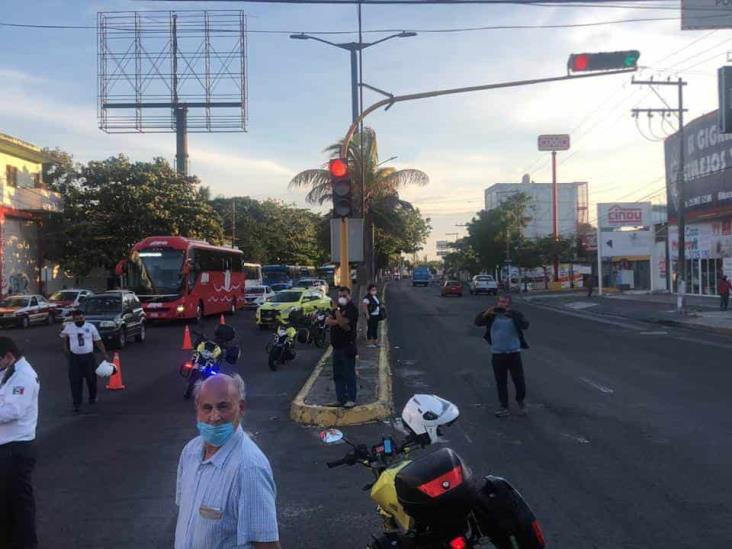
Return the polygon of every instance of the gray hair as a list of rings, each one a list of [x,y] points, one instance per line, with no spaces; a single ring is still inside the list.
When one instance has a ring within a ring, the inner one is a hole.
[[[227,378],[230,385],[233,385],[239,395],[240,400],[246,400],[246,385],[240,374],[227,375],[229,374],[219,374],[216,376]],[[195,383],[193,392],[194,402],[197,401],[199,395],[203,385],[208,380],[200,380]]]

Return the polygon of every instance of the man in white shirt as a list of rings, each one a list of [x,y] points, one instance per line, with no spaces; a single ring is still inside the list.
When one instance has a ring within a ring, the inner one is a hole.
[[[32,484],[32,474],[36,459],[35,452],[35,441],[38,412],[39,379],[13,340],[7,337],[0,337],[0,547],[10,549],[35,549],[38,545],[35,520],[35,502]]]
[[[97,380],[95,372],[96,366],[93,353],[95,345],[101,352],[105,360],[109,360],[104,344],[96,327],[92,324],[85,321],[83,312],[77,309],[72,314],[72,322],[65,325],[60,335],[64,340],[64,350],[69,359],[69,379],[72,396],[74,413],[79,413],[83,398],[83,381],[86,380],[89,397],[89,404],[94,405],[96,401],[97,389]]]

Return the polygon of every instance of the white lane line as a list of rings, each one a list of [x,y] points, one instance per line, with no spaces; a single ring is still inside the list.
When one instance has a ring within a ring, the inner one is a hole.
[[[640,335],[668,335],[668,332],[666,331],[642,331],[641,330]]]
[[[585,377],[580,377],[579,380],[596,389],[606,394],[610,394],[614,393],[614,389],[604,386]]]

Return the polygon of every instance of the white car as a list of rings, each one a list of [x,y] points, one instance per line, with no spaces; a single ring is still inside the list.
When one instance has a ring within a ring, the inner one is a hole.
[[[245,295],[245,308],[256,308],[271,300],[275,293],[270,286],[264,285],[257,286],[251,286],[246,288]]]
[[[320,290],[323,295],[327,297],[329,290],[329,286],[327,282],[323,279],[311,278],[301,278],[295,286],[302,288],[314,289]]]
[[[493,276],[489,275],[475,275],[472,279],[469,285],[471,295],[475,295],[480,293],[484,293],[492,295],[496,295],[498,292],[498,286]]]

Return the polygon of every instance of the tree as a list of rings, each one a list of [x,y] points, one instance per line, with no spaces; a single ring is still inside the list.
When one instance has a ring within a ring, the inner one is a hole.
[[[348,152],[348,162],[354,188],[352,194],[356,213],[364,216],[364,248],[365,264],[370,267],[374,244],[369,237],[374,226],[376,235],[382,237],[390,230],[377,222],[374,210],[385,202],[395,204],[394,200],[399,200],[399,190],[409,185],[426,185],[430,180],[424,172],[412,169],[398,170],[392,167],[380,166],[376,135],[373,129],[365,127],[362,133],[356,135],[349,145]],[[322,205],[332,199],[330,175],[327,169],[310,169],[299,173],[290,182],[290,188],[309,188],[306,198],[308,203]],[[325,151],[332,159],[339,156],[342,142],[328,146]],[[382,249],[375,252],[383,258],[389,245],[382,245]]]
[[[81,277],[97,266],[110,268],[128,254],[130,247],[136,242],[150,235],[179,235],[206,240],[214,244],[222,243],[223,234],[219,217],[200,193],[197,178],[180,176],[163,158],[157,158],[150,162],[131,162],[124,154],[104,160],[74,165],[69,157],[58,155],[57,169],[49,172],[51,187],[61,192],[64,202],[64,212],[51,215],[44,231],[44,237],[49,243],[47,257],[59,261],[66,269]]]
[[[249,197],[219,198],[212,200],[212,206],[223,220],[224,234],[230,239],[232,232],[232,201],[234,205],[236,219],[234,245],[242,250],[247,261],[264,264],[279,263],[301,265],[318,265],[326,261],[329,254],[330,239],[328,219],[308,210],[289,205],[273,200],[258,201]]]

